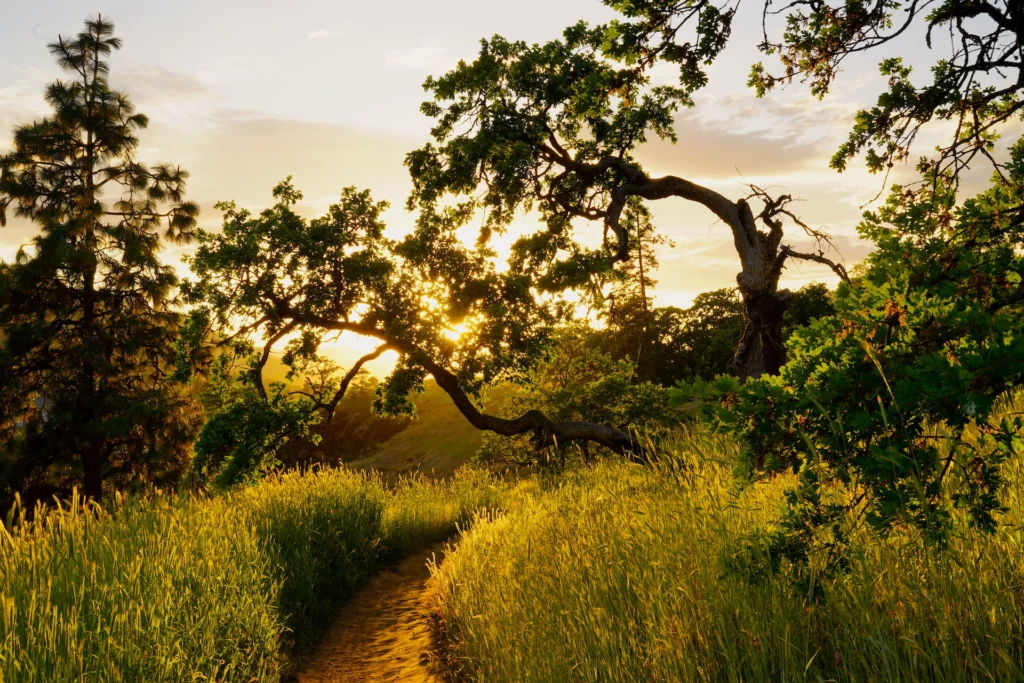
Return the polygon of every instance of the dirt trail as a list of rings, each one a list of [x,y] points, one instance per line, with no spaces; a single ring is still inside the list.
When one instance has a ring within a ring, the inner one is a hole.
[[[394,568],[385,569],[375,577],[343,609],[326,637],[294,679],[300,683],[440,683],[442,679],[433,670],[427,654],[431,642],[426,615],[433,595],[428,586],[429,572],[426,561],[432,557],[439,561],[443,555],[443,544],[438,544],[411,555]]]

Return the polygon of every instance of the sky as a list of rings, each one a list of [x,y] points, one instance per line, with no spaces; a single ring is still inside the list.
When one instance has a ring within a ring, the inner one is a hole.
[[[430,121],[419,112],[424,80],[476,55],[480,39],[497,33],[531,42],[551,40],[576,21],[605,22],[615,15],[597,0],[392,0],[386,4],[345,0],[294,0],[284,3],[261,0],[179,0],[170,4],[136,0],[0,0],[0,153],[9,147],[12,126],[47,114],[42,90],[60,74],[45,46],[60,34],[76,34],[86,16],[100,12],[113,20],[125,46],[112,59],[111,85],[128,93],[152,122],[141,136],[140,157],[147,162],[171,162],[190,170],[189,197],[200,204],[202,226],[214,230],[221,221],[213,203],[230,199],[255,210],[271,203],[270,189],[288,174],[305,195],[301,211],[316,216],[337,199],[343,186],[367,187],[393,206],[384,216],[394,237],[411,228],[414,217],[403,209],[411,185],[402,162],[405,154],[427,142]],[[802,198],[797,208],[806,223],[829,230],[839,251],[829,255],[850,265],[862,259],[870,248],[856,238],[855,227],[864,208],[884,185],[881,177],[869,175],[858,162],[841,176],[828,168],[828,159],[846,135],[858,106],[870,104],[885,85],[876,68],[881,52],[849,61],[831,97],[818,102],[799,84],[759,100],[745,83],[761,32],[757,4],[743,5],[729,46],[710,71],[711,85],[699,93],[695,108],[681,113],[677,122],[678,144],[654,141],[637,154],[652,175],[671,174],[704,184],[734,198],[746,195],[745,181]],[[699,292],[734,285],[739,265],[728,230],[706,210],[678,199],[651,203],[656,225],[675,245],[661,249],[656,304],[687,306]],[[792,263],[781,283],[794,288],[815,280],[834,283],[835,277],[823,266]],[[31,224],[14,222],[0,232],[0,258],[8,259],[34,234]],[[922,68],[935,58],[922,49],[917,35],[891,48]],[[343,362],[360,354],[367,345],[347,338],[336,353]],[[532,230],[535,218],[520,216],[514,230]],[[792,246],[808,248],[811,243],[790,231]],[[182,252],[169,249],[166,259],[179,263]],[[897,169],[893,179],[910,177],[911,169]],[[654,78],[670,82],[674,74],[661,71]],[[391,361],[383,358],[373,369],[380,371]]]

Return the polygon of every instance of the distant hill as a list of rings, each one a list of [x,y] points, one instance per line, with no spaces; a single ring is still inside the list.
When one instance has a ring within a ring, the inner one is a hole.
[[[438,477],[447,477],[471,458],[480,446],[482,435],[461,415],[448,396],[431,380],[427,380],[424,392],[413,398],[417,409],[417,418],[382,418],[372,414],[371,405],[373,394],[371,390],[364,390],[347,397],[342,401],[333,422],[318,429],[323,441],[317,446],[307,442],[293,442],[281,456],[287,465],[322,463],[333,464],[345,463],[351,468],[376,470],[388,476],[418,471]],[[492,392],[491,404],[499,402],[505,392],[499,389]]]

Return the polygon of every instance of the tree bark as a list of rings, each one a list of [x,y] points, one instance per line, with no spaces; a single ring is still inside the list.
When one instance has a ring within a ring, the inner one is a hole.
[[[93,452],[85,452],[82,457],[83,473],[83,488],[82,493],[88,500],[98,501],[102,499],[103,489],[103,460],[99,453]],[[89,449],[93,451],[100,449]]]
[[[729,363],[729,371],[743,378],[777,374],[785,362],[785,350],[782,337],[782,330],[784,314],[789,302],[789,290],[744,291],[741,285],[741,295],[743,299],[746,324],[733,356]]]

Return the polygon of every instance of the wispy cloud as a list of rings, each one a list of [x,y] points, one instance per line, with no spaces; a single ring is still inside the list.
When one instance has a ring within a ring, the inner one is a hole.
[[[312,40],[341,37],[339,32],[330,31],[325,29],[318,29],[307,34],[309,39],[314,39]]]
[[[386,64],[403,68],[420,69],[430,69],[440,65],[444,60],[446,49],[438,46],[422,45],[403,50],[395,50],[388,53],[385,57]]]
[[[132,69],[122,70],[112,79],[115,87],[126,91],[139,105],[148,105],[169,102],[179,102],[183,100],[208,96],[210,91],[199,78],[170,71],[160,67],[142,67]]]

